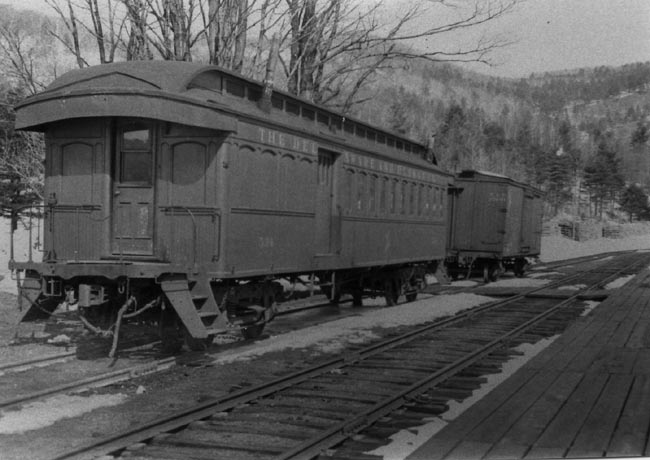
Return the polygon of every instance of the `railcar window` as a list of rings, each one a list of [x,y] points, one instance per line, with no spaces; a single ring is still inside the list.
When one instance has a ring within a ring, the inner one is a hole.
[[[425,204],[423,200],[423,190],[424,186],[423,184],[419,184],[418,189],[418,216],[422,216],[425,206]]]
[[[387,140],[387,145],[390,147],[394,147],[395,145],[395,139],[390,137],[388,137]]]
[[[354,124],[350,122],[344,124],[344,130],[345,132],[350,134],[354,134]]]
[[[397,189],[397,180],[394,180],[390,181],[390,187],[388,200],[389,204],[389,212],[393,215],[396,211]]]
[[[149,144],[150,134],[149,129],[142,129],[124,130],[122,138],[122,150],[149,150]]]
[[[409,214],[411,215],[415,215],[416,211],[417,204],[416,201],[417,197],[416,192],[417,185],[415,183],[411,183],[409,189]]]
[[[354,171],[349,169],[346,172],[345,189],[343,193],[343,196],[345,200],[345,203],[343,203],[343,208],[348,212],[351,210],[352,204],[354,201]]]
[[[357,176],[357,195],[356,206],[357,212],[361,213],[363,211],[363,207],[365,191],[366,174],[362,173]]]
[[[332,117],[331,119],[330,126],[333,130],[338,131],[340,131],[342,128],[342,119],[339,117]]]
[[[286,112],[295,115],[300,116],[300,107],[298,104],[288,100],[285,103],[285,108]]]
[[[271,103],[274,108],[282,110],[283,108],[284,99],[280,96],[276,94],[271,95]]]
[[[356,129],[356,134],[358,137],[365,138],[366,136],[366,132],[364,128],[359,126],[357,126]]]
[[[303,118],[305,118],[311,121],[314,121],[315,119],[315,112],[309,108],[303,107],[302,110],[302,114]]]
[[[231,80],[227,79],[229,80],[226,80],[226,90],[228,93],[238,97],[244,97],[245,93],[245,89],[243,84],[239,81]]]
[[[127,182],[148,184],[152,184],[152,171],[153,161],[151,149],[151,136],[150,131],[146,126],[140,125],[133,125],[122,129],[121,143],[120,181],[124,183]]]
[[[401,198],[402,196],[401,205],[401,214],[406,214],[407,212],[408,198],[408,189],[407,184],[404,180],[401,184]]]
[[[380,180],[379,207],[379,212],[383,215],[386,211],[386,205],[387,201],[386,201],[388,190],[389,182],[388,178],[385,177]]]
[[[378,133],[377,136],[377,142],[383,144],[385,143],[385,135],[381,133]]]
[[[329,118],[327,115],[320,112],[318,112],[317,115],[317,122],[325,127],[329,127]]]
[[[396,144],[396,148],[402,150],[403,150],[403,145],[402,141],[397,141]]]
[[[377,176],[373,175],[369,177],[368,196],[368,209],[371,214],[374,214],[375,210],[375,206],[376,186]]]
[[[248,86],[247,89],[246,94],[247,92],[247,98],[252,101],[259,101],[262,97],[262,89],[258,87],[250,86]]]

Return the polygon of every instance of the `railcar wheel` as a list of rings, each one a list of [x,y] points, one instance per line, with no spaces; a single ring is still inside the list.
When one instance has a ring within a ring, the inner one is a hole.
[[[249,339],[254,339],[261,336],[267,322],[271,320],[275,314],[275,295],[270,285],[264,287],[264,292],[262,296],[259,300],[260,304],[263,308],[259,315],[255,324],[241,327],[241,332],[244,338]]]
[[[203,339],[199,339],[192,337],[185,327],[183,327],[183,331],[184,341],[188,348],[193,351],[203,351],[207,350],[212,343],[214,336],[209,336]]]
[[[335,293],[333,294],[332,295],[332,290],[333,290],[332,286],[322,286],[321,289],[323,293],[327,298],[331,304],[336,305],[340,302],[340,296],[341,298],[340,290],[337,289]]]
[[[385,281],[385,285],[384,292],[386,303],[387,306],[393,306],[397,304],[399,297],[399,290],[397,286],[398,285],[395,279],[391,278]]]
[[[241,333],[245,339],[254,339],[260,337],[265,327],[266,323],[263,323],[241,328]]]
[[[489,281],[494,282],[498,280],[500,276],[501,272],[500,268],[498,264],[497,264],[490,266],[489,273]]]
[[[483,280],[485,284],[489,283],[490,281],[490,269],[488,264],[484,264],[483,267]]]
[[[361,289],[356,289],[352,291],[353,305],[355,307],[359,307],[363,306],[363,299],[362,301],[363,294],[363,290]]]
[[[527,262],[524,258],[517,258],[514,263],[513,271],[514,271],[515,276],[521,278],[525,276],[525,273]]]
[[[160,313],[159,324],[159,335],[161,342],[161,348],[164,353],[174,354],[181,350],[183,343],[183,337],[182,326],[173,308],[169,305],[164,305]]]

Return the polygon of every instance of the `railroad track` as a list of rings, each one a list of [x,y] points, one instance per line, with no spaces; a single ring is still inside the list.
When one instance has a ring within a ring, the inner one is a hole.
[[[76,354],[76,351],[64,351],[62,352],[45,356],[38,357],[30,359],[7,363],[0,365],[0,375],[16,372],[24,371],[36,367],[42,367],[54,364],[68,361],[74,358]]]
[[[447,400],[463,398],[481,383],[482,375],[495,371],[513,353],[503,346],[522,338],[555,335],[583,310],[574,303],[582,291],[577,291],[567,299],[532,297],[539,291],[578,280],[589,285],[586,290],[595,289],[647,262],[648,256],[628,255],[614,266],[597,268],[501,301],[495,301],[441,320],[259,386],[249,388],[183,411],[177,414],[86,445],[55,458],[60,459],[87,459],[109,454],[134,459],[170,458],[289,459],[311,459],[367,429],[396,411],[415,402],[420,413],[434,414],[444,412]],[[358,454],[348,453],[341,458],[352,458]]]

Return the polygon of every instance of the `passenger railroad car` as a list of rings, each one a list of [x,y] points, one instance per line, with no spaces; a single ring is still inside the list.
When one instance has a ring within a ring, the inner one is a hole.
[[[86,322],[105,315],[112,321],[145,312],[161,325],[161,337],[168,348],[177,348],[181,334],[191,348],[200,348],[212,334],[238,326],[248,338],[258,335],[272,315],[279,279],[309,274],[335,302],[342,293],[350,293],[358,304],[364,291],[386,296],[391,305],[401,293],[412,299],[423,285],[425,272],[437,269],[446,256],[447,220],[447,188],[454,178],[436,166],[432,153],[424,145],[339,114],[216,67],[184,62],[151,61],[118,63],[77,70],[60,77],[43,92],[18,105],[16,128],[46,133],[46,162],[43,259],[10,262],[21,278],[21,293],[33,305],[25,320],[42,311],[51,311],[62,301],[77,302]]]

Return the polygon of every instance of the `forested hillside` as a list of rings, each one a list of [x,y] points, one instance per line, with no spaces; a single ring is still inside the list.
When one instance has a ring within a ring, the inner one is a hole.
[[[490,171],[532,183],[546,191],[550,214],[565,211],[582,215],[601,217],[621,204],[628,217],[647,217],[647,194],[650,184],[650,150],[648,143],[650,120],[650,63],[637,63],[615,68],[605,67],[531,76],[525,79],[495,78],[465,71],[451,64],[423,64],[418,66],[410,65],[385,73],[374,86],[375,96],[368,90],[368,100],[355,108],[355,114],[362,119],[381,124],[425,142],[434,135],[434,149],[441,165],[455,171],[472,168]]]
[[[520,0],[467,0],[476,7],[458,23],[434,25],[427,31],[417,34],[411,26],[430,2],[416,1],[397,18],[392,29],[383,28],[379,9],[359,10],[358,3],[348,0],[186,0],[168,0],[162,3],[149,0],[46,0],[50,14],[18,10],[0,4],[0,93],[3,103],[0,110],[0,206],[39,199],[42,185],[42,140],[39,136],[13,131],[13,104],[41,90],[56,77],[73,68],[132,59],[160,59],[191,60],[219,65],[261,81],[271,76],[275,87],[426,143],[432,142],[439,164],[452,171],[473,168],[503,174],[534,184],[547,192],[547,217],[564,211],[582,217],[603,217],[624,212],[629,219],[650,218],[646,196],[650,188],[650,62],[540,74],[520,79],[496,78],[465,70],[461,65],[436,61],[443,59],[474,62],[485,60],[491,49],[502,45],[496,37],[451,53],[444,49],[419,50],[404,46],[404,36],[426,38],[495,19],[509,11]]]

